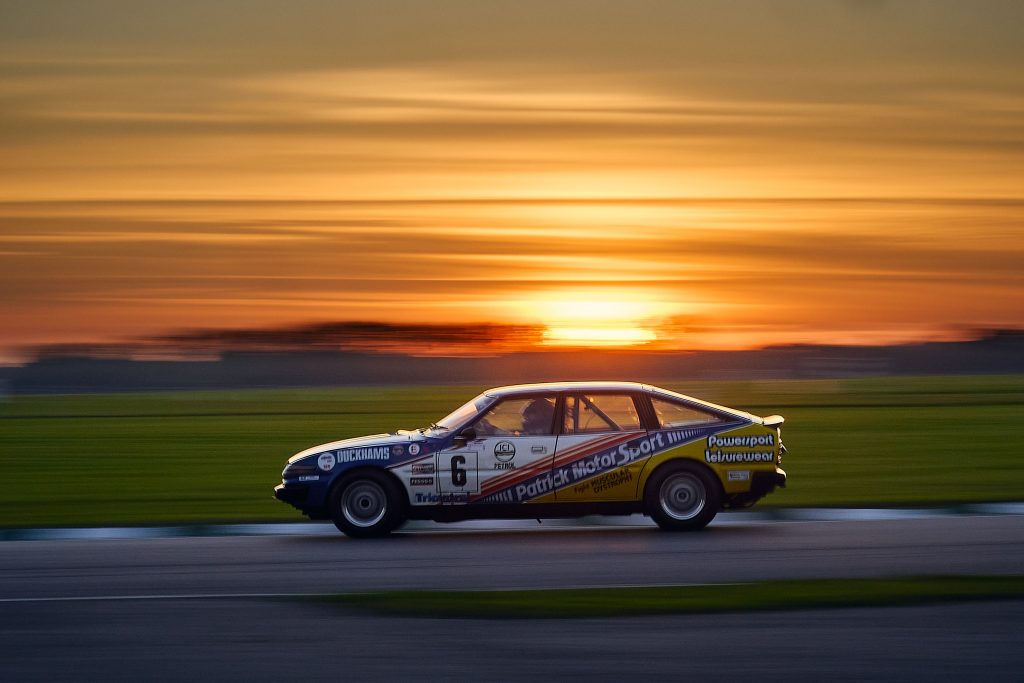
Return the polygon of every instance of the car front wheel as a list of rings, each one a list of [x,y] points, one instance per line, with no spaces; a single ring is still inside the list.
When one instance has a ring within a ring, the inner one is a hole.
[[[339,530],[352,538],[365,538],[386,536],[404,520],[404,509],[397,485],[385,475],[372,472],[367,472],[355,476],[337,487],[332,495],[331,504],[332,519]]]
[[[720,505],[719,487],[708,472],[699,467],[685,463],[673,463],[665,465],[655,472],[646,485],[644,500],[647,512],[663,530],[696,530],[704,528],[716,515]]]

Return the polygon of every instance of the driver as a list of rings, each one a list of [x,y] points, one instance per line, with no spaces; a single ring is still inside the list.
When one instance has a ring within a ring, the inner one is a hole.
[[[552,422],[554,411],[554,403],[551,399],[538,398],[533,400],[524,407],[522,414],[522,422],[523,426],[522,435],[545,435],[551,433]]]

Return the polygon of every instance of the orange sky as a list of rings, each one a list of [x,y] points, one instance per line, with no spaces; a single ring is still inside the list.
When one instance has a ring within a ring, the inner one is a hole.
[[[338,320],[456,323],[491,321],[547,325],[549,343],[578,339],[687,348],[732,348],[795,342],[875,343],[935,337],[968,327],[1024,325],[1024,9],[1019,2],[521,2],[218,2],[102,2],[0,3],[0,358],[18,358],[26,347],[46,343],[114,340],[194,328],[252,328]]]

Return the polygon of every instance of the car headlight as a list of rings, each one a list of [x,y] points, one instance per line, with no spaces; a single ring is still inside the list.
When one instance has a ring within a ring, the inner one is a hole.
[[[287,465],[282,472],[282,478],[293,478],[304,475],[314,474],[317,470],[316,464],[312,463],[303,463],[301,461]]]

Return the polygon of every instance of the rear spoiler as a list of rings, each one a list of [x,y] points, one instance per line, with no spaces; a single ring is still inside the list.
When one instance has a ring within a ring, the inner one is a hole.
[[[780,415],[772,415],[767,417],[762,418],[762,422],[764,426],[769,427],[776,427],[784,423],[784,418]]]

